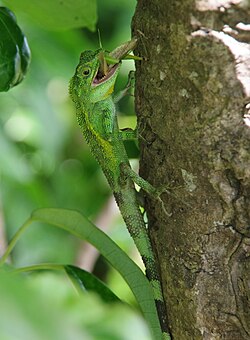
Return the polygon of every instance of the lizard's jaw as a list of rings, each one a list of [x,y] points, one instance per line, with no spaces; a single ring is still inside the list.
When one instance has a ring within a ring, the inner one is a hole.
[[[93,77],[92,86],[97,86],[106,82],[114,76],[117,72],[120,65],[120,63],[118,63],[111,67],[109,67],[107,74],[103,74],[100,72],[100,68],[98,68],[98,69],[94,78]]]

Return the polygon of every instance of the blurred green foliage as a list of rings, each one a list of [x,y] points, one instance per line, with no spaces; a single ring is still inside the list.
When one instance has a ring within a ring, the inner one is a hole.
[[[0,270],[0,339],[5,340],[71,340],[80,340],[84,339],[88,340],[135,340],[139,339],[148,340],[150,339],[148,332],[140,317],[137,316],[133,310],[126,305],[116,304],[109,305],[102,302],[97,296],[90,293],[85,295],[78,295],[72,288],[69,281],[63,276],[53,273],[37,273],[24,278],[14,275],[10,276]]]
[[[29,0],[2,0],[6,5],[13,10],[19,12],[19,11],[24,12],[28,20],[47,30],[65,30],[77,27],[86,27],[94,32],[97,18],[96,7],[96,0],[89,1],[89,0],[42,0],[44,1],[36,0],[31,1]]]
[[[76,121],[75,111],[68,95],[68,83],[75,70],[81,51],[85,49],[95,49],[99,46],[97,33],[91,33],[86,30],[66,30],[58,32],[42,29],[33,22],[29,22],[25,12],[17,11],[18,21],[24,30],[29,42],[32,53],[32,61],[28,75],[23,83],[9,92],[0,95],[0,105],[1,109],[0,122],[1,201],[3,212],[3,216],[9,238],[34,208],[43,207],[59,207],[77,209],[86,215],[94,218],[101,209],[110,193],[108,186],[100,169],[86,146]],[[27,234],[25,240],[22,240],[14,253],[14,260],[17,265],[37,261],[64,261],[73,262],[75,254],[75,241],[70,239],[63,233],[44,228]],[[98,8],[100,20],[97,24],[101,32],[104,46],[111,48],[130,37],[130,22],[135,5],[134,1],[120,1],[114,6],[115,2],[109,1],[100,1]],[[126,72],[133,66],[127,62],[117,88],[122,88],[126,82]],[[132,100],[125,98],[121,110],[133,112]],[[108,26],[111,21],[112,27]]]
[[[37,17],[31,14],[36,10],[35,1],[24,1],[31,4],[25,9],[23,1],[0,1],[0,5],[6,6],[13,10],[23,31],[28,39],[32,54],[32,60],[28,74],[22,84],[14,88],[9,93],[0,93],[0,216],[6,232],[6,238],[9,240],[16,230],[29,215],[32,210],[41,207],[59,207],[79,210],[94,221],[110,196],[110,191],[102,172],[86,146],[76,121],[75,111],[68,95],[68,83],[78,62],[81,51],[85,49],[96,49],[99,45],[97,33],[81,28],[69,29],[74,24],[68,20],[65,25],[57,20],[58,13],[54,10],[53,4],[60,1],[45,1],[41,2],[48,17],[52,14],[55,18],[42,21],[44,12],[37,11]],[[130,24],[136,3],[136,0],[98,0],[96,10],[94,1],[61,1],[78,13],[78,18],[89,19],[84,26],[93,31],[95,24],[100,29],[103,46],[109,50],[130,38]],[[43,262],[64,263],[74,264],[80,245],[78,241],[63,231],[44,226],[30,229],[19,242],[11,255],[14,266],[20,266]],[[133,244],[122,221],[116,219],[114,228],[111,233],[123,249],[130,250]],[[122,127],[134,124],[133,98],[127,96],[119,104]],[[124,62],[116,89],[122,89],[126,83],[128,71],[133,68],[133,62]],[[124,292],[129,290],[109,274],[111,282],[116,282],[117,291]],[[79,14],[79,3],[86,12],[83,16]],[[136,148],[132,145],[131,154],[136,154]],[[64,14],[70,13],[69,9]]]

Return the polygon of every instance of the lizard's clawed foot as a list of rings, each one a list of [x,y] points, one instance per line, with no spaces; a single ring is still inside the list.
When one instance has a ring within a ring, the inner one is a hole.
[[[167,185],[162,186],[158,189],[155,188],[155,187],[132,170],[130,166],[126,163],[121,163],[120,165],[120,169],[122,173],[126,176],[128,176],[142,189],[150,195],[155,199],[160,201],[163,210],[165,214],[169,217],[173,214],[169,213],[166,209],[164,203],[161,198],[160,196],[164,193],[171,194],[169,190],[170,189],[165,186]]]
[[[162,199],[161,200],[161,195],[164,193],[166,193],[170,195],[171,195],[170,191],[169,190],[166,186],[162,186],[156,190],[156,199],[161,203],[162,209],[166,215],[166,216],[170,217],[172,216],[172,212],[168,212]]]
[[[172,212],[168,212],[166,208],[164,203],[160,197],[160,195],[157,199],[160,201],[162,208],[163,212],[167,215],[165,216],[171,217],[172,216]]]
[[[186,206],[189,207],[191,207],[191,205],[182,199],[182,198],[175,194],[174,190],[178,189],[183,188],[183,186],[167,187],[166,185],[159,186],[161,187],[157,189],[157,195],[158,195],[157,199],[161,202],[163,210],[166,214],[168,217],[172,216],[172,213],[169,213],[166,209],[164,204],[160,196],[165,193],[171,196],[175,200],[177,200],[180,204],[180,202]]]

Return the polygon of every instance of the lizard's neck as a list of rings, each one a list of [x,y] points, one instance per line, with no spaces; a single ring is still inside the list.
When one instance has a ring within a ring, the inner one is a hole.
[[[90,148],[96,159],[101,166],[108,180],[113,182],[111,177],[113,176],[112,171],[115,175],[115,170],[119,172],[117,169],[117,161],[114,155],[115,151],[114,146],[112,139],[113,138],[114,130],[119,132],[116,119],[115,112],[115,108],[111,95],[105,99],[101,101],[94,103],[89,103],[88,102],[86,106],[85,103],[81,103],[81,112],[78,113],[78,121],[81,127],[84,136]]]
[[[93,108],[92,111],[88,111],[88,120],[91,128],[94,133],[96,133],[96,137],[105,141],[110,141],[110,136],[114,137],[113,136],[114,133],[117,128],[116,118],[115,111],[115,106],[113,100],[111,96],[108,96],[108,97],[101,101],[95,103]]]

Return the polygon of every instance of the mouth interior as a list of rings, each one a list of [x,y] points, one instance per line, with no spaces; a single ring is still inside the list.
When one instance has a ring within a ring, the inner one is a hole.
[[[109,66],[106,74],[104,74],[103,69],[102,71],[100,65],[98,69],[98,70],[93,80],[92,84],[94,85],[98,85],[106,81],[112,77],[112,76],[115,72],[119,64],[114,64],[116,65],[111,65]]]

